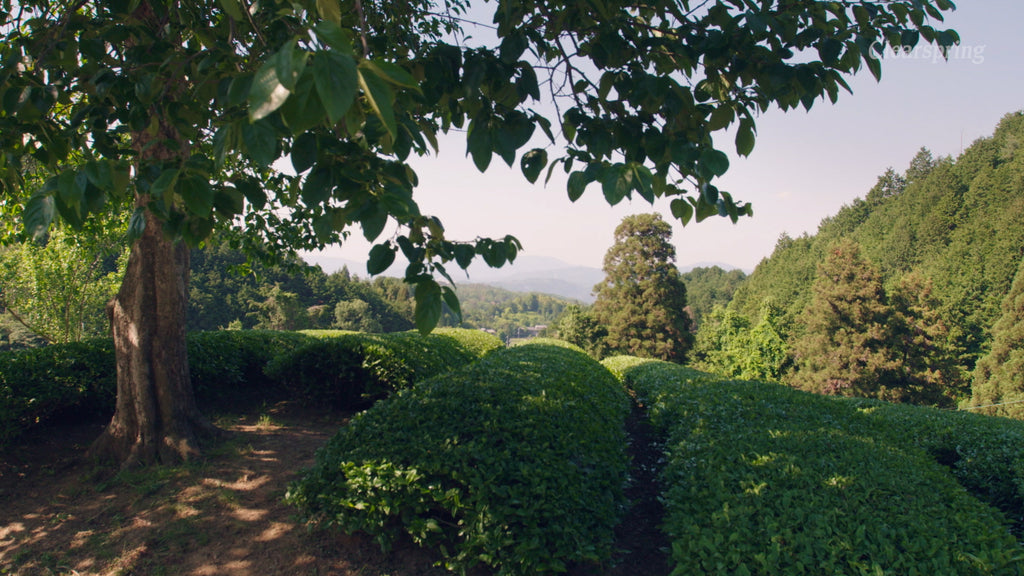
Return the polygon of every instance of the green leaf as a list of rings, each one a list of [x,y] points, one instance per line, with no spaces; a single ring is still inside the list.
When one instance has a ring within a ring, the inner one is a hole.
[[[568,196],[571,202],[575,202],[581,197],[586,188],[593,180],[582,171],[575,171],[569,175],[567,185]]]
[[[317,9],[322,19],[336,25],[340,25],[341,19],[341,4],[339,0],[316,0]]]
[[[290,92],[294,90],[306,66],[308,55],[305,51],[297,48],[297,40],[294,38],[284,44],[281,49],[277,52],[273,58],[275,62],[275,72],[282,86]]]
[[[318,53],[314,58],[313,67],[316,89],[327,112],[331,124],[336,124],[344,118],[357,95],[360,82],[360,76],[355,63],[352,57],[335,50]]]
[[[130,246],[132,244],[141,237],[146,227],[145,209],[141,207],[136,207],[130,218],[127,233],[127,239]]]
[[[442,289],[443,302],[446,304],[456,317],[458,323],[462,323],[462,315],[460,302],[458,297],[454,290],[451,287],[445,286]]]
[[[729,169],[729,160],[727,155],[723,152],[710,148],[708,148],[702,151],[698,159],[698,170],[705,179],[709,179],[714,176],[721,176]]]
[[[325,202],[330,198],[335,185],[332,171],[327,167],[320,166],[312,170],[306,177],[302,187],[301,197],[304,204],[308,206],[315,206]]]
[[[240,191],[254,209],[259,210],[265,206],[267,201],[267,195],[263,188],[255,181],[248,179],[237,179],[232,182],[236,189]]]
[[[58,176],[57,183],[57,191],[60,200],[69,206],[76,207],[80,206],[83,200],[88,180],[85,174],[72,169],[67,169]]]
[[[250,122],[257,122],[277,110],[289,96],[290,92],[281,82],[276,72],[277,60],[276,55],[267,60],[257,72],[249,89],[248,100]]]
[[[334,22],[326,18],[314,25],[314,31],[319,39],[327,46],[345,55],[353,56],[352,45],[352,39],[351,32],[340,27],[340,22]],[[340,11],[340,3],[335,0],[326,0],[333,1],[339,5]]]
[[[386,82],[395,86],[412,89],[417,92],[420,92],[419,84],[412,75],[399,65],[389,62],[377,60],[363,60],[359,65],[361,69],[372,72],[378,77]]]
[[[280,108],[280,112],[285,124],[291,129],[292,134],[299,135],[322,123],[326,115],[326,111],[318,92],[312,72],[304,75],[291,95]]]
[[[602,190],[607,202],[613,206],[618,204],[621,200],[629,195],[633,187],[633,172],[621,164],[616,164],[605,171],[602,180]]]
[[[689,223],[689,222],[693,216],[693,206],[687,201],[685,199],[677,198],[670,203],[670,209],[673,216],[681,222],[684,226]]]
[[[630,163],[630,169],[632,173],[633,188],[639,193],[641,197],[653,204],[655,200],[654,187],[653,185],[654,177],[649,168],[641,164],[635,163]]]
[[[535,183],[539,177],[540,173],[547,164],[548,159],[546,151],[538,148],[529,151],[522,155],[520,162],[521,168],[524,175],[530,183]]]
[[[316,162],[318,155],[318,144],[316,135],[307,132],[300,135],[293,144],[290,156],[294,171],[298,174],[302,174],[313,166]]]
[[[180,170],[172,168],[173,169],[165,169],[153,183],[150,188],[150,194],[157,198],[162,198],[173,192],[176,185]]]
[[[184,201],[186,208],[193,214],[202,218],[208,218],[212,211],[214,200],[214,192],[207,179],[198,175],[193,174],[185,177],[177,188],[178,192]]]
[[[489,123],[489,115],[482,114],[470,122],[467,138],[467,151],[472,157],[474,164],[481,172],[485,172],[491,160],[493,148]]]
[[[717,204],[709,204],[701,197],[698,201],[696,207],[696,220],[698,223],[712,216],[718,215],[719,211]]]
[[[386,225],[388,217],[388,212],[376,206],[371,213],[362,217],[361,222],[364,237],[368,241],[374,241],[379,237]]]
[[[242,132],[242,139],[251,158],[259,164],[267,168],[278,158],[277,139],[274,128],[267,120],[243,125]]]
[[[394,137],[397,133],[397,127],[393,108],[394,94],[390,86],[374,73],[366,73],[362,70],[357,70],[358,81],[371,108],[384,125],[390,135]]]
[[[732,108],[722,103],[711,114],[707,124],[708,131],[716,131],[725,128],[734,121],[735,114]]]
[[[753,121],[745,118],[740,121],[735,141],[737,153],[745,157],[749,156],[753,149],[755,144],[755,130]]]
[[[26,232],[35,240],[39,240],[45,235],[56,215],[56,210],[53,197],[49,195],[39,194],[34,194],[26,204],[23,214],[23,220]]]
[[[371,275],[377,275],[382,273],[388,269],[394,261],[396,256],[396,250],[389,244],[377,244],[372,247],[369,252],[369,258],[367,262],[367,272]]]
[[[415,325],[422,334],[429,334],[438,323],[443,312],[441,287],[432,279],[426,278],[416,283],[415,292]]]
[[[245,18],[238,0],[220,0],[221,7],[228,16],[235,20],[241,21]]]
[[[470,265],[475,255],[475,251],[473,246],[468,244],[456,244],[453,249],[456,262],[464,271]]]

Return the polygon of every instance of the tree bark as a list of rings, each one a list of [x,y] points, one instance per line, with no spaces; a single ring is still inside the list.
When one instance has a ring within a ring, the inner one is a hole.
[[[200,440],[219,433],[197,410],[188,370],[185,321],[189,264],[189,250],[183,242],[174,242],[164,235],[159,222],[147,211],[145,229],[131,251],[124,280],[116,296],[108,305],[116,353],[117,375],[117,400],[115,413],[107,428],[90,449],[90,455],[100,460],[118,462],[124,467],[155,463],[177,463],[198,456]]]

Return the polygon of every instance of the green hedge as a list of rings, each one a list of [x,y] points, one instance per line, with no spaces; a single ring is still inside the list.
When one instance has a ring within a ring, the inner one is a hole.
[[[1009,532],[1004,515],[974,497],[930,453],[907,438],[909,427],[882,416],[880,403],[869,404],[878,416],[869,418],[864,404],[804,393],[775,384],[726,381],[660,361],[629,364],[617,359],[624,382],[648,403],[652,417],[667,437],[666,462],[662,477],[666,514],[664,528],[671,540],[675,574],[750,574],[773,575],[806,574],[1022,574],[1021,548]]]
[[[263,373],[265,366],[276,357],[316,341],[313,337],[295,332],[260,330],[221,330],[189,333],[187,337],[190,376],[198,405],[203,409],[230,410],[241,408],[267,400],[284,398],[285,391]]]
[[[958,481],[974,495],[1003,511],[1020,529],[1024,529],[1024,421],[964,412],[943,411],[917,406],[851,398],[841,400],[855,406],[859,412],[872,422],[871,426],[886,434],[889,442],[922,448],[937,461],[950,469]]]
[[[0,448],[27,430],[57,418],[110,416],[114,410],[116,394],[116,366],[112,340],[96,339],[82,342],[52,345],[33,349],[0,353]],[[187,340],[190,373],[198,404],[204,409],[228,410],[282,395],[263,374],[263,366],[276,355],[312,341],[312,337],[296,333],[267,331],[217,331],[190,333]]]
[[[0,448],[29,428],[59,416],[88,417],[113,411],[112,395],[116,388],[116,371],[114,359],[113,342],[108,339],[96,339],[80,342],[0,353]]]
[[[415,331],[383,334],[372,334],[341,331],[325,331],[307,332],[316,336],[316,340],[276,359],[265,368],[267,376],[291,391],[293,395],[315,403],[326,403],[340,409],[354,409],[366,407],[374,401],[395,391],[407,388],[416,382],[461,367],[502,346],[499,338],[479,331],[462,329],[443,329],[424,336]]]
[[[318,454],[316,465],[289,489],[288,500],[314,522],[373,535],[385,548],[404,532],[417,543],[440,550],[449,568],[464,570],[480,563],[492,567],[500,574],[531,574],[566,570],[574,562],[609,558],[614,527],[623,508],[623,490],[627,469],[624,423],[629,410],[629,398],[608,371],[582,352],[548,344],[530,344],[493,352],[479,362],[397,393],[354,418]]]

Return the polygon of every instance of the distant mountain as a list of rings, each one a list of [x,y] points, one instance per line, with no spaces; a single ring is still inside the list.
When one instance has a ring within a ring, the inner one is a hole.
[[[517,257],[513,264],[497,269],[491,268],[481,261],[474,262],[466,273],[456,269],[451,275],[457,283],[474,283],[491,285],[518,292],[537,292],[570,298],[586,303],[593,302],[592,288],[605,277],[601,269],[572,265],[556,258],[524,254]],[[367,274],[365,263],[318,253],[307,253],[302,257],[311,264],[318,265],[329,274],[347,267],[352,274],[365,278]],[[404,272],[404,266],[397,262],[384,275],[400,277]]]

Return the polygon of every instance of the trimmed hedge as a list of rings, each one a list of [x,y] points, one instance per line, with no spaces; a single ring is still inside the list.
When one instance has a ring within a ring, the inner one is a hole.
[[[665,530],[671,539],[674,574],[750,574],[773,575],[806,574],[1021,574],[1024,555],[1007,528],[1005,516],[968,493],[926,450],[907,439],[908,426],[868,416],[863,404],[804,393],[775,384],[719,380],[686,368],[655,361],[633,363],[614,360],[625,383],[649,406],[653,419],[667,437],[666,464],[662,477],[666,507]],[[882,405],[871,403],[876,412]]]
[[[189,333],[187,339],[189,370],[196,399],[200,407],[218,410],[231,410],[268,400],[282,399],[286,392],[264,374],[264,367],[275,358],[316,341],[313,337],[297,332],[258,330],[222,330]]]
[[[94,339],[76,343],[58,344],[32,349],[0,353],[0,448],[30,428],[60,418],[104,417],[113,414],[116,395],[116,367],[113,343],[111,339]],[[263,376],[263,367],[273,356],[315,340],[311,337],[296,333],[268,331],[215,331],[190,333],[187,341],[190,372],[197,402],[204,409],[228,409],[281,396],[281,390],[273,388],[273,383]]]
[[[869,425],[885,434],[890,442],[923,449],[938,462],[948,467],[958,481],[974,495],[1004,512],[1017,526],[1018,530],[1024,529],[1024,421],[996,417],[961,411],[943,411],[917,406],[850,398],[842,400],[855,406],[859,412],[873,423]]]
[[[61,416],[84,417],[113,412],[113,395],[116,390],[116,368],[114,358],[113,341],[106,339],[92,339],[87,341],[0,353],[0,448],[29,428]]]
[[[500,574],[529,574],[563,571],[573,562],[606,560],[612,552],[613,531],[624,506],[623,488],[627,471],[624,427],[630,400],[611,374],[583,352],[549,344],[529,344],[490,353],[481,361],[396,394],[355,417],[318,453],[316,465],[291,486],[287,497],[310,521],[352,532],[367,532],[385,548],[404,532],[418,544],[439,549],[450,569],[466,570],[479,563],[492,567]]]
[[[435,331],[426,337],[414,331],[397,333],[375,334],[340,331],[321,331],[309,332],[317,337],[314,341],[274,360],[266,368],[267,376],[292,392],[293,396],[315,403],[326,403],[340,409],[361,409],[390,393],[412,386],[415,382],[453,370],[476,360],[490,351],[502,347],[501,339],[480,331],[450,328]]]

